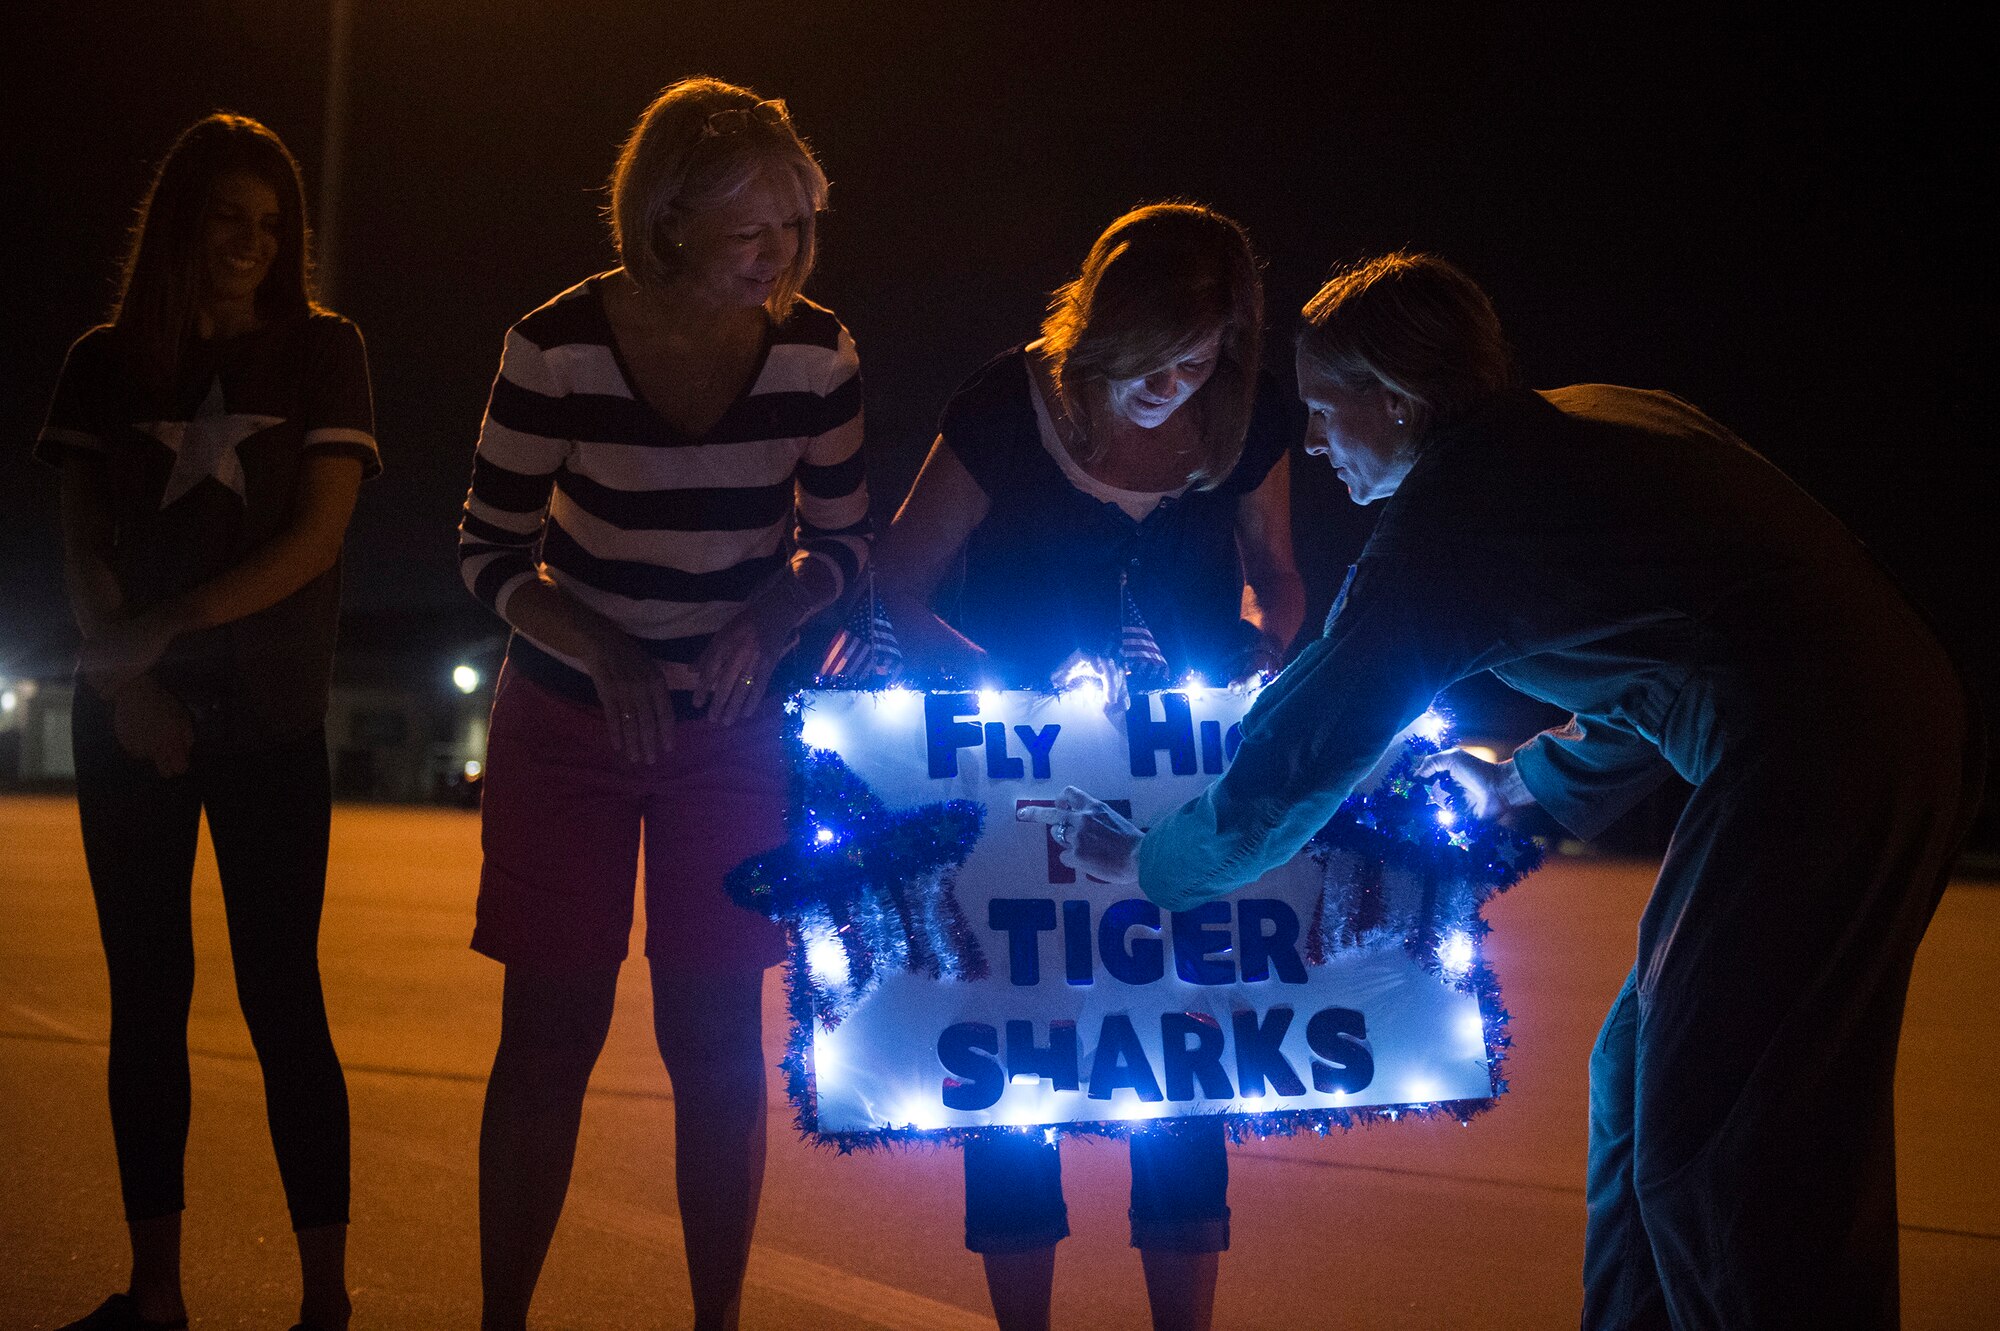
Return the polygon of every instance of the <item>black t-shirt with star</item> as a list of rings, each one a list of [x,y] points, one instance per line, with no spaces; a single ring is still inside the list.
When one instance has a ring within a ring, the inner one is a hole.
[[[114,326],[94,328],[72,345],[34,455],[58,467],[77,455],[100,460],[114,528],[111,565],[130,610],[139,611],[219,575],[286,527],[293,516],[302,461],[313,453],[355,456],[369,477],[380,471],[365,350],[357,327],[335,314],[313,314],[229,338],[191,341],[173,392],[165,397],[144,387]],[[191,707],[200,739],[218,748],[247,748],[297,737],[323,723],[339,604],[339,564],[263,612],[175,639],[153,675]]]

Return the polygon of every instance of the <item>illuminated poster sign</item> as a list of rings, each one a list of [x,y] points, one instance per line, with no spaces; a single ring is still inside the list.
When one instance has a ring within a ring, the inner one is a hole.
[[[959,799],[985,808],[984,828],[949,882],[961,922],[985,960],[981,978],[886,966],[837,1002],[838,1019],[794,1034],[807,1076],[794,1082],[805,1124],[821,1136],[1118,1123],[1185,1115],[1363,1110],[1485,1100],[1495,1092],[1480,999],[1467,979],[1477,962],[1472,933],[1448,928],[1415,949],[1396,921],[1416,920],[1432,888],[1420,875],[1392,869],[1373,880],[1379,929],[1336,948],[1310,945],[1326,931],[1323,864],[1305,854],[1230,897],[1183,912],[1162,912],[1130,885],[1102,884],[1063,865],[1045,824],[1017,821],[1016,811],[1076,785],[1120,807],[1143,827],[1202,791],[1233,755],[1248,697],[1231,691],[1193,689],[1134,697],[1129,711],[1106,713],[1101,692],[1087,687],[1058,695],[1038,692],[807,691],[796,699],[805,745],[834,753],[892,814]],[[855,971],[848,949],[827,924],[800,928],[795,963],[821,992],[840,993]],[[805,842],[836,843],[849,828],[803,828]]]

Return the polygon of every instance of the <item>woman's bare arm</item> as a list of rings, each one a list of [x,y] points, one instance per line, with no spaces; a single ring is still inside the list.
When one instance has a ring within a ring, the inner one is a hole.
[[[136,615],[104,625],[87,637],[80,663],[84,673],[103,688],[114,689],[152,666],[175,636],[244,618],[279,602],[331,568],[338,558],[363,475],[363,461],[348,455],[325,454],[308,456],[300,469],[292,517],[281,530],[223,573]]]
[[[1306,609],[1303,582],[1295,563],[1290,521],[1289,455],[1280,458],[1257,489],[1239,503],[1236,520],[1236,539],[1246,578],[1241,616],[1258,628],[1280,661],[1302,626]]]
[[[931,600],[944,576],[990,508],[988,496],[940,435],[877,550],[877,586],[907,661],[919,669],[969,674],[986,660],[986,652],[931,611]]]
[[[119,618],[125,600],[109,563],[115,529],[105,488],[104,465],[100,458],[73,451],[68,456],[61,473],[60,516],[65,587],[79,631],[88,639]]]

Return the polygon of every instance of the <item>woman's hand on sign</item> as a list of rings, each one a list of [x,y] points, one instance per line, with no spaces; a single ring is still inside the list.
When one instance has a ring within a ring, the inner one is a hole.
[[[1520,778],[1512,760],[1492,762],[1461,749],[1454,748],[1431,755],[1416,767],[1417,779],[1426,779],[1442,773],[1450,776],[1464,789],[1473,814],[1482,819],[1495,818],[1534,803],[1534,798]]]
[[[1018,819],[1050,825],[1050,834],[1060,848],[1060,859],[1067,866],[1106,882],[1130,883],[1137,882],[1136,852],[1144,832],[1112,808],[1074,786],[1068,786],[1051,806],[1022,806],[1017,812]]]
[[[1228,669],[1228,685],[1232,690],[1241,692],[1260,687],[1282,671],[1284,663],[1282,649],[1260,636],[1257,642],[1234,659]]]
[[[1103,653],[1078,650],[1071,653],[1052,674],[1051,683],[1059,690],[1095,685],[1104,691],[1106,714],[1127,710],[1130,701],[1127,675],[1122,663]]]

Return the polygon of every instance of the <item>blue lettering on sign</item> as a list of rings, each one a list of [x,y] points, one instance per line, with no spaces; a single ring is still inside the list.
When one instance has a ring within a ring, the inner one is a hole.
[[[1264,982],[1274,978],[1285,984],[1306,984],[1307,974],[1299,948],[1301,925],[1296,911],[1283,900],[1247,897],[1211,902],[1171,914],[1165,927],[1170,939],[1162,941],[1162,911],[1144,898],[1126,898],[1106,905],[1093,931],[1090,901],[998,896],[988,902],[988,927],[1007,936],[1008,976],[1017,987],[1041,983],[1041,934],[1060,931],[1064,979],[1072,986],[1092,985],[1098,963],[1111,978],[1130,985],[1146,985],[1164,979],[1166,942],[1172,943],[1176,977],[1185,983],[1208,986]]]
[[[1033,777],[1038,780],[1048,779],[1051,774],[1049,754],[1060,731],[1059,724],[1049,724],[1037,731],[1026,725],[1017,725],[1012,728],[1019,738],[1031,761]]]
[[[1291,1007],[1273,1007],[1261,1021],[1253,1010],[1239,1010],[1232,1015],[1232,1023],[1240,1094],[1246,1098],[1262,1097],[1267,1081],[1278,1095],[1288,1097],[1304,1095],[1304,1084],[1280,1048],[1294,1015]]]
[[[949,1108],[968,1111],[985,1110],[997,1102],[1006,1088],[1006,1078],[997,1057],[999,1050],[998,1034],[992,1026],[981,1023],[956,1023],[941,1033],[938,1044],[938,1055],[948,1074],[942,1086],[942,1102]]]
[[[1296,1015],[1290,1006],[1275,1006],[1262,1016],[1247,1009],[1232,1014],[1236,1074],[1234,1086],[1225,1065],[1226,1035],[1215,1018],[1201,1012],[1167,1012],[1160,1016],[1161,1063],[1156,1073],[1129,1015],[1113,1012],[1102,1017],[1090,1063],[1087,1098],[1108,1101],[1120,1089],[1132,1090],[1143,1102],[1258,1099],[1271,1092],[1284,1099],[1305,1096],[1306,1086],[1281,1047]],[[1042,1043],[1035,1021],[1007,1020],[1004,1042],[992,1024],[965,1021],[948,1026],[938,1039],[937,1055],[947,1074],[942,1083],[942,1101],[947,1108],[977,1112],[997,1104],[1013,1079],[1047,1081],[1056,1092],[1083,1090],[1081,1040],[1074,1021],[1052,1020]],[[1314,1014],[1305,1028],[1314,1091],[1355,1094],[1372,1083],[1375,1064],[1361,1011],[1331,1006]]]
[[[1199,726],[1202,767],[1205,773],[1218,773],[1223,769],[1222,734],[1221,722],[1213,720],[1204,720]]]
[[[1375,1075],[1372,1048],[1367,1041],[1364,1014],[1352,1009],[1335,1007],[1319,1011],[1308,1024],[1306,1041],[1316,1056],[1312,1065],[1314,1088],[1323,1093],[1336,1092],[1355,1093],[1369,1085]]]
[[[989,779],[1051,779],[1051,751],[1061,729],[1060,724],[1033,726],[973,720],[981,714],[977,694],[966,692],[932,692],[924,694],[927,771],[931,779],[951,779],[959,776],[959,750],[982,746]],[[1234,758],[1242,742],[1240,722],[1224,728],[1218,720],[1195,722],[1185,693],[1135,694],[1124,718],[1132,776],[1158,776],[1157,751],[1166,749],[1173,775],[1220,774]],[[1026,761],[1010,752],[1010,730],[1026,755]],[[1158,698],[1161,716],[1153,717],[1153,699]]]
[[[1213,959],[1232,950],[1229,929],[1230,902],[1219,900],[1205,903],[1184,911],[1174,912],[1172,919],[1172,937],[1177,975],[1183,982],[1200,985],[1225,985],[1235,982],[1235,967],[1231,961]]]
[[[1170,1012],[1162,1015],[1163,1059],[1163,1079],[1166,1098],[1173,1101],[1186,1101],[1195,1098],[1194,1084],[1199,1081],[1202,1098],[1227,1099],[1233,1096],[1231,1084],[1222,1064],[1224,1036],[1213,1018],[1201,1013]]]
[[[1062,904],[1065,945],[1066,981],[1073,986],[1086,986],[1094,983],[1092,939],[1089,922],[1090,903],[1086,900],[1069,900]]]
[[[1131,773],[1136,778],[1157,776],[1156,750],[1166,748],[1169,752],[1171,770],[1176,775],[1191,775],[1197,772],[1195,731],[1188,699],[1184,693],[1137,694],[1132,697],[1125,717]],[[1157,698],[1163,712],[1160,720],[1152,717],[1152,703]]]
[[[1283,900],[1246,898],[1238,900],[1238,931],[1241,977],[1244,982],[1265,981],[1275,965],[1279,979],[1284,983],[1304,984],[1307,977],[1298,949],[1300,922],[1293,908]]]
[[[1131,1089],[1145,1102],[1161,1101],[1163,1094],[1129,1017],[1123,1014],[1107,1014],[1103,1020],[1090,1076],[1088,1096],[1093,1099],[1110,1099],[1117,1089]]]
[[[1004,722],[971,720],[981,714],[977,694],[962,692],[925,693],[925,737],[928,775],[933,779],[952,779],[959,775],[959,750],[979,746],[984,748],[986,775],[993,780],[1022,779],[1031,771],[1034,779],[1045,780],[1051,777],[1050,753],[1060,732],[1060,724],[1050,724],[1037,729],[1023,724],[1010,727],[1028,756],[1028,765],[1009,751],[1009,726]]]
[[[1157,936],[1133,939],[1128,936],[1134,927],[1151,930],[1156,936],[1160,928],[1160,912],[1157,905],[1141,897],[1113,902],[1104,912],[1098,929],[1099,951],[1107,973],[1113,978],[1130,985],[1147,985],[1159,980],[1165,974],[1163,945]]]
[[[1056,902],[1039,898],[993,898],[989,904],[989,927],[1007,933],[1009,940],[1009,974],[1015,986],[1031,986],[1039,983],[1039,934],[1056,928]]]
[[[984,726],[986,753],[986,769],[988,777],[995,780],[1018,779],[1024,776],[1025,768],[1021,759],[1013,757],[1008,753],[1007,738],[1007,726],[1000,722],[987,722]]]
[[[958,775],[958,749],[982,744],[983,734],[980,725],[960,718],[978,715],[979,710],[976,695],[969,693],[926,693],[924,697],[926,740],[929,776],[933,779],[953,778]]]
[[[1007,1068],[1010,1078],[1032,1077],[1049,1080],[1056,1091],[1072,1091],[1079,1090],[1080,1046],[1074,1021],[1060,1020],[1051,1023],[1049,1044],[1043,1047],[1035,1042],[1033,1022],[1012,1019],[1006,1025],[1006,1050]]]

